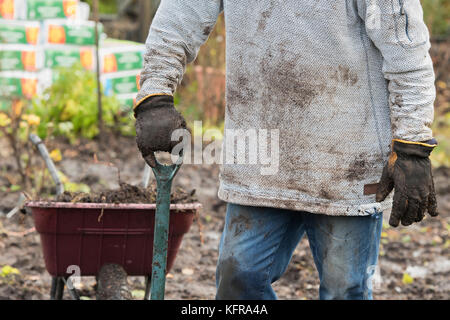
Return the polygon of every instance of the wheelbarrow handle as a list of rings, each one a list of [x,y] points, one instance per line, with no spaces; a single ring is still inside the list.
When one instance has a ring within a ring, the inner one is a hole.
[[[167,257],[170,216],[170,197],[173,178],[181,167],[181,162],[171,165],[164,165],[158,162],[153,153],[145,158],[147,164],[151,167],[156,179],[157,185],[156,207],[154,233],[153,249],[151,287],[151,300],[163,300],[165,291]]]

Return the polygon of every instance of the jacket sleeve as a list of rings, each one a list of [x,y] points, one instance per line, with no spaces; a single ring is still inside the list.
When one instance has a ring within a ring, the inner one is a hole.
[[[432,139],[431,127],[434,115],[434,102],[436,94],[434,83],[435,79],[432,60],[429,54],[430,44],[429,33],[423,19],[423,11],[419,0],[357,0],[358,13],[364,21],[365,29],[369,37],[382,54],[383,60],[383,66],[382,70],[385,78],[389,81],[389,101],[391,112],[391,119],[393,138],[397,139],[417,142]]]
[[[140,89],[138,94],[136,108],[146,97],[163,94],[172,95],[181,81],[184,74],[186,65],[195,59],[202,44],[206,41],[216,22],[219,15],[222,10],[222,0],[162,0],[151,25],[149,34],[146,43],[146,51],[144,57],[144,66],[140,76]]]

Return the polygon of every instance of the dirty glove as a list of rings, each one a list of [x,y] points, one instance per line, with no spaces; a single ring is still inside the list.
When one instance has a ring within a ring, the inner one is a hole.
[[[402,140],[394,140],[393,145],[393,149],[387,165],[383,169],[382,175],[376,196],[376,201],[380,202],[384,200],[390,192],[394,189],[394,194],[392,211],[389,222],[390,226],[397,227],[400,221],[402,225],[407,226],[415,222],[420,222],[424,217],[426,210],[432,216],[438,216],[436,198],[429,156],[436,145],[436,141],[434,139],[425,143],[410,142]]]
[[[134,113],[136,120],[136,139],[139,150],[144,158],[158,151],[171,152],[174,146],[178,144],[178,141],[172,141],[171,137],[173,132],[178,129],[186,129],[186,124],[185,119],[174,107],[173,97],[169,95],[160,95],[147,98],[135,108]]]

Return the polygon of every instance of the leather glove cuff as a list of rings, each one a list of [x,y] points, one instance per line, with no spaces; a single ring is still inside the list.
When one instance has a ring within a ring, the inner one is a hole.
[[[426,142],[410,142],[402,140],[393,140],[393,151],[399,156],[409,156],[409,157],[413,156],[421,158],[428,158],[433,150],[437,143],[435,139],[433,139]]]
[[[169,95],[155,95],[157,96],[153,96],[149,97],[140,103],[134,110],[134,114],[135,118],[140,114],[149,110],[152,109],[160,107],[174,107],[174,100],[173,96]]]

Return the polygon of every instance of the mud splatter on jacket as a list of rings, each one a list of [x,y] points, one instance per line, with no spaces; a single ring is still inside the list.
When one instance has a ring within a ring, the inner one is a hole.
[[[186,64],[194,60],[200,47],[207,39],[220,13],[224,10],[226,26],[227,100],[225,129],[280,129],[280,160],[278,174],[261,176],[260,165],[224,164],[221,171],[219,197],[226,201],[241,204],[285,208],[332,215],[365,215],[391,207],[390,199],[381,204],[375,202],[375,195],[363,192],[366,185],[377,183],[388,155],[392,138],[414,141],[424,141],[432,138],[433,103],[435,98],[434,75],[429,51],[430,45],[428,31],[423,21],[423,13],[419,0],[347,0],[340,1],[318,0],[163,0],[150,29],[138,101],[152,94],[173,94],[184,73]]]

